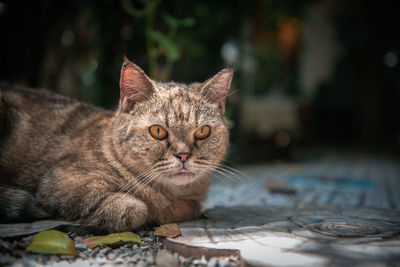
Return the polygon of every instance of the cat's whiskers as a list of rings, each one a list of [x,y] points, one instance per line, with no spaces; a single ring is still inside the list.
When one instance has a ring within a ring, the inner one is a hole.
[[[137,185],[139,185],[133,193],[130,192],[133,190],[131,190],[128,192],[126,192],[132,195],[138,195],[136,194],[143,190],[146,186],[159,176],[159,173],[157,172],[155,172],[150,175],[152,176],[147,177],[147,178],[144,183],[140,184]],[[132,189],[134,189],[133,187]]]
[[[152,172],[152,168],[149,168],[148,170],[138,176],[133,179],[131,179],[118,190],[118,192],[121,192],[130,186],[134,183],[136,182],[140,182],[140,178],[141,180],[142,178],[147,176],[148,174]]]
[[[234,181],[232,180],[243,182],[245,182],[253,179],[244,173],[236,169],[223,164],[217,163],[213,163],[206,160],[199,160],[195,162],[195,163],[209,167],[212,167],[214,172],[216,172],[220,174],[224,177],[228,179]]]
[[[165,161],[159,161],[150,168],[148,173],[146,173],[145,177],[135,179],[137,183],[135,183],[133,187],[129,189],[126,193],[129,194],[135,195],[142,190],[158,176],[159,176],[160,172],[165,168]],[[135,189],[134,193],[130,193]]]
[[[246,174],[245,173],[238,170],[232,167],[225,165],[219,164],[219,166],[239,175],[240,175],[245,178],[243,181],[249,180],[253,180],[254,179],[250,177]]]
[[[242,177],[236,173],[230,171],[220,166],[216,166],[215,172],[216,171],[222,174],[222,173],[226,175],[226,177],[228,177],[232,178],[232,180],[238,181],[243,183],[247,180],[243,179],[242,178]]]
[[[153,169],[151,168],[149,168],[149,169],[134,179],[129,180],[127,183],[126,183],[116,192],[114,193],[120,193],[134,184],[134,187],[137,186],[137,183],[141,183],[143,181],[141,180],[144,176],[144,179],[146,179],[146,177],[152,173]],[[115,195],[111,197],[110,201],[114,200],[117,196],[117,194],[115,194]],[[128,194],[126,193],[126,191],[124,195]],[[131,189],[128,190],[128,191],[129,192]]]
[[[255,179],[249,176],[245,173],[235,168],[228,166],[229,165],[219,163],[218,165],[222,167],[226,168],[242,176],[248,180],[253,180]],[[208,158],[211,160],[222,161],[227,163],[231,165],[233,163],[225,159],[212,158]],[[209,162],[212,164],[214,163]]]

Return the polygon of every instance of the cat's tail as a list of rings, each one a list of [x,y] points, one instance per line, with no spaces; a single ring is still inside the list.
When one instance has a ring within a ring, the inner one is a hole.
[[[3,223],[31,221],[43,219],[50,217],[48,213],[42,208],[38,202],[31,194],[24,190],[5,187],[0,186],[0,222]]]

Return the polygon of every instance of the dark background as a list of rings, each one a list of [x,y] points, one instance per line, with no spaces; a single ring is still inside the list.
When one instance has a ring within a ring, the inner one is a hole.
[[[170,80],[189,82],[205,80],[227,65],[235,66],[235,76],[228,102],[227,116],[231,130],[230,160],[238,163],[263,162],[277,159],[299,160],[309,157],[316,150],[339,150],[400,155],[400,82],[399,73],[400,41],[398,27],[398,11],[395,7],[395,1],[329,0],[312,0],[188,1],[134,0],[6,1],[0,1],[0,81],[3,86],[20,85],[45,88],[108,108],[115,108],[119,94],[119,72],[124,55],[144,69],[152,78],[163,81]]]

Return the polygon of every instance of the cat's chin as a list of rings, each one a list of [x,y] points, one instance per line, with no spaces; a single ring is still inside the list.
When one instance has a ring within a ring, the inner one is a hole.
[[[184,170],[185,171],[180,171],[176,173],[173,175],[171,180],[174,184],[179,185],[183,185],[188,184],[192,182],[193,182],[195,175],[191,172]]]

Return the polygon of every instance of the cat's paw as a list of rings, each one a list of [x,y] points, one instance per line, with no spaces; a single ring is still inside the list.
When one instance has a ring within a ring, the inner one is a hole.
[[[147,219],[148,213],[148,207],[144,202],[140,200],[124,193],[113,193],[106,197],[101,204],[91,216],[88,221],[90,225],[96,227],[112,232],[118,232],[132,230],[143,225]]]

